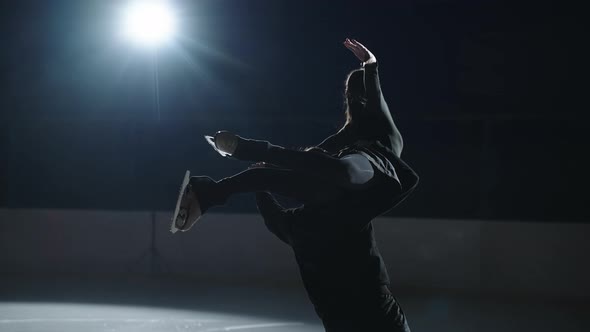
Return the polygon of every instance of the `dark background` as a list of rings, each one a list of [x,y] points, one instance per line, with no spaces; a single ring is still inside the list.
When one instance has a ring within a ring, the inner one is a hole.
[[[292,147],[314,145],[343,125],[342,91],[345,74],[359,65],[357,59],[341,45],[346,36],[362,41],[378,58],[383,91],[406,142],[403,157],[421,175],[421,184],[414,196],[390,214],[412,217],[547,221],[588,221],[586,184],[587,122],[586,81],[583,50],[586,39],[580,10],[564,2],[426,0],[412,1],[326,1],[226,0],[174,1],[181,16],[180,38],[157,53],[159,101],[155,99],[154,54],[124,42],[118,37],[119,11],[125,1],[4,1],[0,7],[0,92],[0,206],[11,208],[57,208],[147,210],[171,210],[185,169],[221,179],[248,165],[220,158],[201,137],[222,129]],[[251,195],[241,195],[219,211],[256,212]]]

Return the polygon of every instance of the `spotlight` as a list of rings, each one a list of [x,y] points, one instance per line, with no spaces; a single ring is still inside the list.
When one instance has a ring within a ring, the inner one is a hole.
[[[156,47],[170,39],[174,36],[176,25],[174,14],[172,10],[165,1],[159,0],[145,0],[130,4],[125,12],[124,23],[124,33],[127,38],[141,45],[151,47]]]

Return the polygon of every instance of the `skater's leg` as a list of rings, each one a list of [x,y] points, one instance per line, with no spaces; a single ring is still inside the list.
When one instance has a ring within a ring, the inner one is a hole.
[[[337,158],[325,153],[310,151],[301,151],[283,148],[276,146],[271,146],[263,161],[278,165],[282,167],[287,168],[321,177],[340,185],[348,187],[366,184],[373,176],[373,167],[366,157],[360,154],[352,154]]]
[[[218,183],[220,192],[226,197],[238,193],[267,191],[296,199],[304,203],[310,201],[318,202],[331,200],[340,196],[345,189],[337,186],[323,178],[308,174],[291,170],[264,167],[262,168],[252,168],[230,177],[222,179]]]
[[[272,164],[281,164],[276,161],[284,160],[287,165],[291,165],[293,169],[259,168],[253,168],[217,182],[207,177],[191,177],[186,196],[181,194],[182,217],[174,221],[177,229],[184,231],[188,230],[210,207],[221,205],[234,193],[268,191],[294,198],[304,203],[310,202],[321,203],[334,200],[342,196],[345,191],[365,189],[374,175],[371,163],[363,156],[359,154],[348,155],[338,159],[321,153],[290,150],[278,147],[278,153],[267,153],[273,157],[266,160]]]
[[[339,160],[341,164],[343,164],[346,169],[346,179],[349,185],[354,188],[355,187],[362,186],[368,183],[374,176],[374,171],[373,166],[366,157],[360,154],[352,154],[343,156]]]
[[[195,176],[190,178],[189,184],[180,196],[180,218],[174,217],[174,225],[177,230],[186,231],[211,207],[223,205],[231,195],[238,193],[267,191],[294,198],[304,203],[312,202],[317,203],[322,203],[340,198],[346,189],[320,177],[291,170],[263,167],[252,168],[230,177],[221,180],[217,182],[206,176]]]

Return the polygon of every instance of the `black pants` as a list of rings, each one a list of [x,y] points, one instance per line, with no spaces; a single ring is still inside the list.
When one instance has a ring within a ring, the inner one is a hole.
[[[327,306],[332,308],[330,313],[317,312],[321,318],[326,332],[355,332],[360,331],[383,332],[411,332],[404,313],[396,300],[389,291],[374,296],[378,297],[373,300],[377,303],[378,308],[371,306],[360,308],[355,307],[355,298],[344,299],[334,304]],[[348,307],[349,304],[356,309],[352,310]]]

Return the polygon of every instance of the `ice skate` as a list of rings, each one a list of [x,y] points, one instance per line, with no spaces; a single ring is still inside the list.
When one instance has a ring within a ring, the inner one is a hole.
[[[185,232],[192,228],[193,226],[210,207],[217,205],[223,205],[226,201],[220,198],[214,187],[217,183],[212,179],[206,176],[194,177],[190,177],[190,171],[187,170],[181,186],[170,229],[173,234],[179,231]]]

